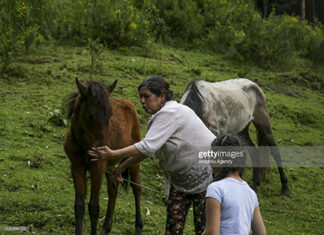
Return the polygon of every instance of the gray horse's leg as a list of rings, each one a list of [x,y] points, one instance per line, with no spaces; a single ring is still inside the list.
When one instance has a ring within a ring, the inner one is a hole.
[[[271,153],[275,160],[277,165],[279,174],[280,174],[280,178],[282,185],[282,189],[281,193],[284,195],[288,195],[290,194],[290,190],[288,186],[288,181],[283,169],[282,165],[281,156],[279,151],[279,147],[276,144],[273,136],[270,129],[270,132],[266,133],[265,134],[265,138],[268,142],[271,147]]]
[[[281,157],[278,146],[276,145],[272,132],[271,128],[270,119],[267,108],[265,107],[261,109],[254,113],[254,123],[259,132],[258,134],[258,138],[261,145],[266,146],[270,146],[272,156],[273,156],[276,162],[280,176],[280,178],[282,185],[282,189],[281,191],[283,195],[288,195],[290,194],[290,190],[288,186],[288,181],[283,169],[281,159]]]

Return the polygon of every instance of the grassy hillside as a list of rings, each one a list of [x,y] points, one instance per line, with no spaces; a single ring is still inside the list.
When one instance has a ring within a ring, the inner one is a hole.
[[[323,94],[324,82],[324,68],[312,68],[304,61],[290,70],[267,71],[251,65],[234,63],[224,60],[221,56],[197,51],[188,51],[166,47],[158,44],[153,44],[147,49],[132,48],[115,51],[106,50],[94,56],[96,60],[91,62],[90,52],[85,48],[65,46],[61,47],[50,45],[41,47],[11,66],[6,74],[1,75],[0,86],[0,227],[15,226],[30,226],[36,234],[72,234],[74,230],[74,190],[68,162],[62,147],[68,127],[56,125],[52,120],[61,119],[63,101],[68,94],[76,91],[75,76],[83,81],[91,79],[111,83],[117,78],[118,82],[113,97],[124,97],[134,102],[140,116],[142,136],[145,135],[147,121],[149,117],[140,106],[137,91],[138,83],[149,75],[163,75],[170,84],[178,101],[189,82],[198,79],[210,81],[220,81],[237,77],[246,77],[258,83],[263,89],[267,97],[274,135],[278,144],[284,146],[317,146],[324,145],[324,98]],[[259,187],[258,197],[268,234],[321,234],[324,230],[324,167],[286,169],[292,196],[284,197],[280,195],[281,187],[276,169],[272,169],[268,180]],[[161,196],[148,190],[143,190],[142,209],[144,223],[143,234],[163,234],[166,215]],[[134,230],[135,212],[132,192],[120,190],[117,200],[113,228],[111,234],[132,234]],[[163,174],[159,168],[158,161],[149,159],[143,162],[141,175],[142,184],[162,192],[163,188]],[[101,209],[98,230],[101,228],[107,204],[106,182],[104,182],[101,194]],[[194,234],[192,212],[190,212],[184,234]],[[88,212],[85,214],[85,233],[90,231]],[[245,178],[251,184],[251,171],[247,170]],[[0,234],[15,234],[20,232],[0,231]],[[56,115],[50,112],[59,109]]]

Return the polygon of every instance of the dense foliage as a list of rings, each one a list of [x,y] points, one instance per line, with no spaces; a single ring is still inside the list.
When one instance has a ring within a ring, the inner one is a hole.
[[[64,0],[5,0],[0,3],[0,57],[3,69],[7,68],[12,60],[27,52],[33,47],[45,42],[65,43],[88,46],[95,54],[104,46],[112,48],[127,46],[137,46],[146,47],[148,41],[162,40],[162,42],[175,46],[197,47],[224,53],[228,57],[243,61],[248,60],[256,63],[261,66],[266,67],[276,64],[287,65],[294,63],[294,59],[302,57],[311,59],[314,63],[320,63],[324,61],[324,33],[323,26],[317,22],[311,24],[296,17],[285,15],[279,16],[272,14],[267,18],[262,18],[255,6],[253,0],[189,0],[185,1],[177,0],[74,0],[70,1]]]

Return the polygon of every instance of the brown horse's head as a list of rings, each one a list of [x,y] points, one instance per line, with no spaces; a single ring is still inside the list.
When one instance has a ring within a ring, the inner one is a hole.
[[[71,95],[68,104],[68,117],[72,119],[71,133],[76,143],[84,150],[86,150],[93,146],[99,146],[106,145],[108,137],[107,132],[109,120],[112,114],[112,108],[109,101],[109,97],[116,85],[117,80],[112,84],[108,86],[102,83],[91,81],[86,84],[86,86],[82,85],[80,81],[76,77],[76,84],[79,92]]]

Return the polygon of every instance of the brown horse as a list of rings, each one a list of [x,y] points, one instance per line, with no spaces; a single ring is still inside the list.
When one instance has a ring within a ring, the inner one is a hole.
[[[83,234],[83,222],[85,210],[85,201],[87,188],[86,175],[87,169],[90,173],[91,179],[91,196],[88,206],[89,214],[91,221],[91,235],[97,234],[97,223],[99,215],[99,198],[103,175],[106,174],[108,189],[109,201],[103,228],[100,234],[105,235],[110,232],[112,225],[112,220],[118,188],[118,183],[110,172],[108,171],[118,164],[118,160],[111,160],[91,161],[91,157],[86,153],[91,147],[108,145],[111,149],[117,149],[134,144],[140,140],[140,129],[138,116],[134,106],[130,101],[120,98],[108,98],[116,85],[117,80],[110,86],[97,82],[89,82],[84,87],[76,78],[76,82],[79,92],[71,94],[67,103],[68,113],[68,117],[72,119],[72,123],[67,135],[64,145],[64,149],[70,160],[71,164],[71,170],[74,183],[75,193],[75,217],[76,221],[75,234]],[[140,209],[141,188],[135,185],[131,185],[135,199],[136,213],[135,227],[136,229],[135,234],[141,234],[143,224]],[[140,185],[140,167],[138,163],[130,168],[131,179]]]

